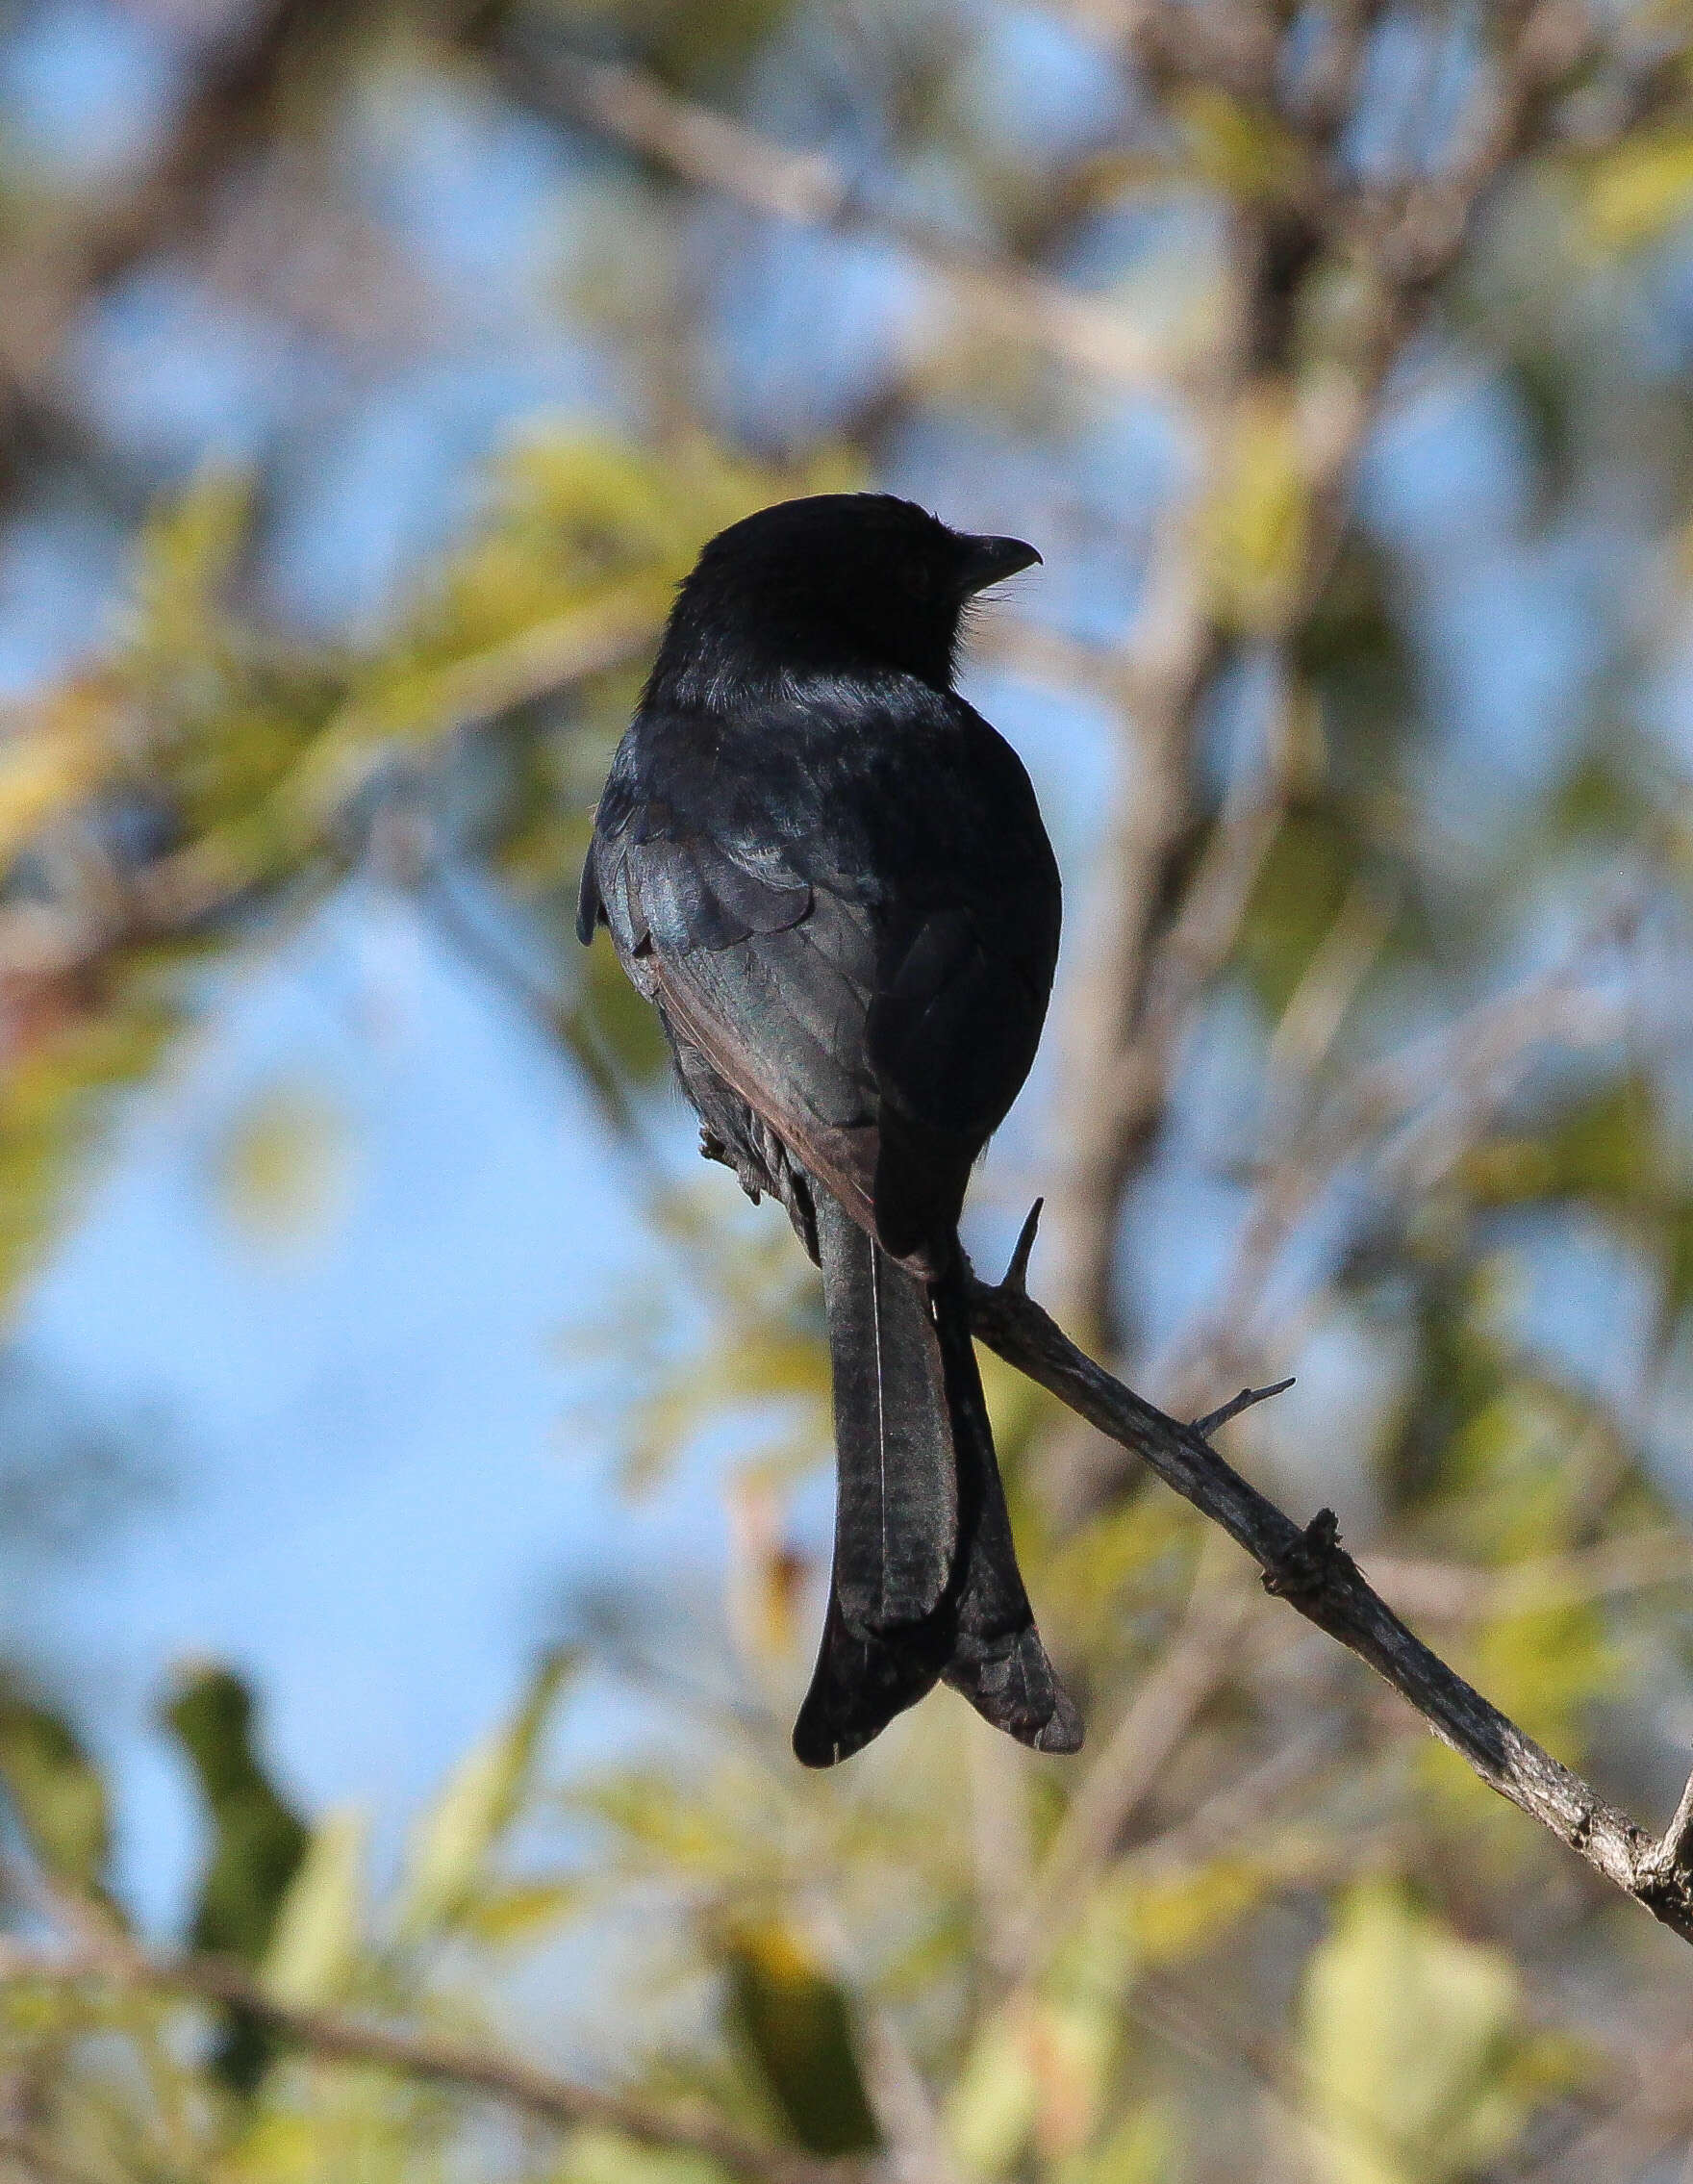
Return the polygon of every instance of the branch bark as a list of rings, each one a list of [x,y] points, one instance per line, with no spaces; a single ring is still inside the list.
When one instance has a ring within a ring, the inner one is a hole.
[[[1420,1640],[1374,1589],[1340,1542],[1335,1513],[1324,1509],[1302,1529],[1231,1467],[1196,1429],[1167,1415],[1114,1379],[1068,1339],[1023,1285],[1030,1232],[1026,1228],[1010,1274],[998,1286],[972,1279],[970,1296],[973,1331],[989,1347],[1100,1432],[1139,1458],[1258,1562],[1266,1588],[1364,1661],[1411,1704],[1431,1731],[1491,1788],[1548,1829],[1596,1871],[1688,1942],[1693,1942],[1693,1872],[1686,1863],[1693,1790],[1663,1839],[1650,1835],[1530,1739]]]

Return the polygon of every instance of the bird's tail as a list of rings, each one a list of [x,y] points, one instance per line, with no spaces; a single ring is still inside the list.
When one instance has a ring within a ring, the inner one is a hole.
[[[1042,1645],[1018,1566],[958,1270],[930,1284],[894,1260],[825,1192],[817,1192],[817,1231],[831,1349],[839,1480],[834,1559],[827,1614],[816,1671],[794,1732],[795,1754],[807,1765],[829,1765],[858,1750],[943,1678],[963,1693],[990,1722],[1037,1749],[1069,1752],[1081,1743],[1080,1721]]]

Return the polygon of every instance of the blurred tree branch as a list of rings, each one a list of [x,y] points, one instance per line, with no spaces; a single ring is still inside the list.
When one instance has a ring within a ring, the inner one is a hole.
[[[9,305],[0,328],[0,364],[9,402],[28,404],[42,399],[44,384],[75,312],[91,290],[112,280],[149,252],[204,227],[215,203],[217,184],[235,161],[250,157],[268,121],[275,99],[302,52],[318,52],[361,12],[357,0],[247,0],[207,43],[198,75],[150,172],[139,185],[78,205],[45,234],[29,225],[0,264],[0,285]]]
[[[338,2011],[279,2002],[246,1968],[219,1957],[148,1954],[87,1916],[69,1917],[74,1939],[65,1948],[33,1947],[9,1939],[0,1940],[0,1980],[114,1984],[119,1988],[240,2008],[279,2041],[321,2061],[358,2065],[481,2095],[553,2130],[604,2128],[644,2146],[702,2154],[746,2184],[850,2184],[864,2170],[859,2162],[812,2158],[798,2149],[752,2140],[702,2109],[665,2108],[567,2080],[513,2057],[456,2042],[368,2023]]]
[[[1566,951],[1543,972],[1476,1005],[1433,1038],[1372,1061],[1353,1072],[1267,1154],[1216,1303],[1151,1369],[1155,1384],[1179,1409],[1203,1377],[1250,1369],[1260,1305],[1277,1257],[1297,1224],[1349,1162],[1374,1155],[1383,1195],[1405,1205],[1425,1199],[1488,1127],[1542,1048],[1553,1041],[1577,1049],[1615,1033],[1618,1012],[1603,989],[1614,956],[1632,937],[1649,898],[1644,874],[1637,870],[1618,888]]]
[[[1481,71],[1441,172],[1388,184],[1365,184],[1338,164],[1335,145],[1357,59],[1356,21],[1319,99],[1276,86],[1276,28],[1267,11],[1136,8],[1106,20],[1165,100],[1204,89],[1237,102],[1299,153],[1283,189],[1234,202],[1230,301],[1208,382],[1192,390],[1202,481],[1170,508],[1140,619],[1126,640],[1118,675],[1124,741],[1120,788],[1094,885],[1091,944],[1060,1029],[1064,1065],[1057,1135],[1066,1163],[1054,1194],[1057,1296],[1067,1318],[1112,1356],[1127,1336],[1116,1265],[1124,1197],[1158,1138],[1183,1045],[1205,993],[1229,957],[1288,799],[1283,731],[1275,729],[1259,784],[1226,804],[1203,853],[1194,858],[1196,726],[1245,645],[1274,662],[1283,710],[1291,701],[1289,653],[1321,598],[1348,530],[1352,477],[1393,369],[1467,243],[1481,205],[1510,167],[1543,140],[1557,94],[1605,51],[1598,13],[1560,0],[1499,11],[1495,72]],[[1206,576],[1205,500],[1229,493],[1243,440],[1268,420],[1283,436],[1297,477],[1297,545],[1277,582],[1245,624]],[[1300,299],[1322,278],[1341,274],[1357,286],[1350,340],[1339,352],[1312,363],[1295,355]],[[1058,1513],[1072,1521],[1090,1508],[1112,1475],[1106,1451],[1072,1434],[1055,1447],[1049,1488]],[[1675,71],[1660,59],[1635,68],[1607,126],[1620,133],[1662,95]]]
[[[824,154],[792,151],[730,117],[674,94],[648,74],[627,65],[587,60],[555,44],[515,38],[501,49],[507,87],[515,98],[589,128],[652,161],[678,178],[771,217],[846,236],[868,237],[894,243],[947,291],[960,309],[985,330],[1064,364],[1127,386],[1166,380],[1171,363],[1154,341],[1118,311],[1016,259],[967,246],[929,225],[865,198],[838,165]]]

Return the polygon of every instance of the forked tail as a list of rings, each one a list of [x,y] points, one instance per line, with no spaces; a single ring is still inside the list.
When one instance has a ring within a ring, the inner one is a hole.
[[[828,1766],[858,1750],[942,1679],[962,1692],[991,1723],[1041,1751],[1073,1751],[1082,1742],[1080,1718],[1046,1655],[1020,1574],[958,1270],[930,1285],[896,1262],[825,1192],[817,1192],[817,1228],[832,1360],[839,1485],[830,1598],[817,1668],[794,1733],[795,1753],[806,1765]]]

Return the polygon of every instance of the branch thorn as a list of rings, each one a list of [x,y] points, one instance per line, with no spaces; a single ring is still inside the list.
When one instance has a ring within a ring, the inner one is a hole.
[[[1037,1198],[1033,1203],[1021,1231],[1000,1286],[1018,1295],[1026,1295],[1027,1271],[1044,1206],[1044,1198]]]
[[[1213,1432],[1239,1414],[1260,1403],[1282,1393],[1295,1384],[1294,1377],[1290,1376],[1279,1383],[1256,1388],[1245,1387],[1231,1400],[1218,1409],[1192,1422],[1191,1430],[1202,1439],[1208,1438]]]
[[[1659,1845],[1660,1862],[1670,1871],[1686,1872],[1693,1868],[1693,1775],[1683,1790],[1674,1816]]]

